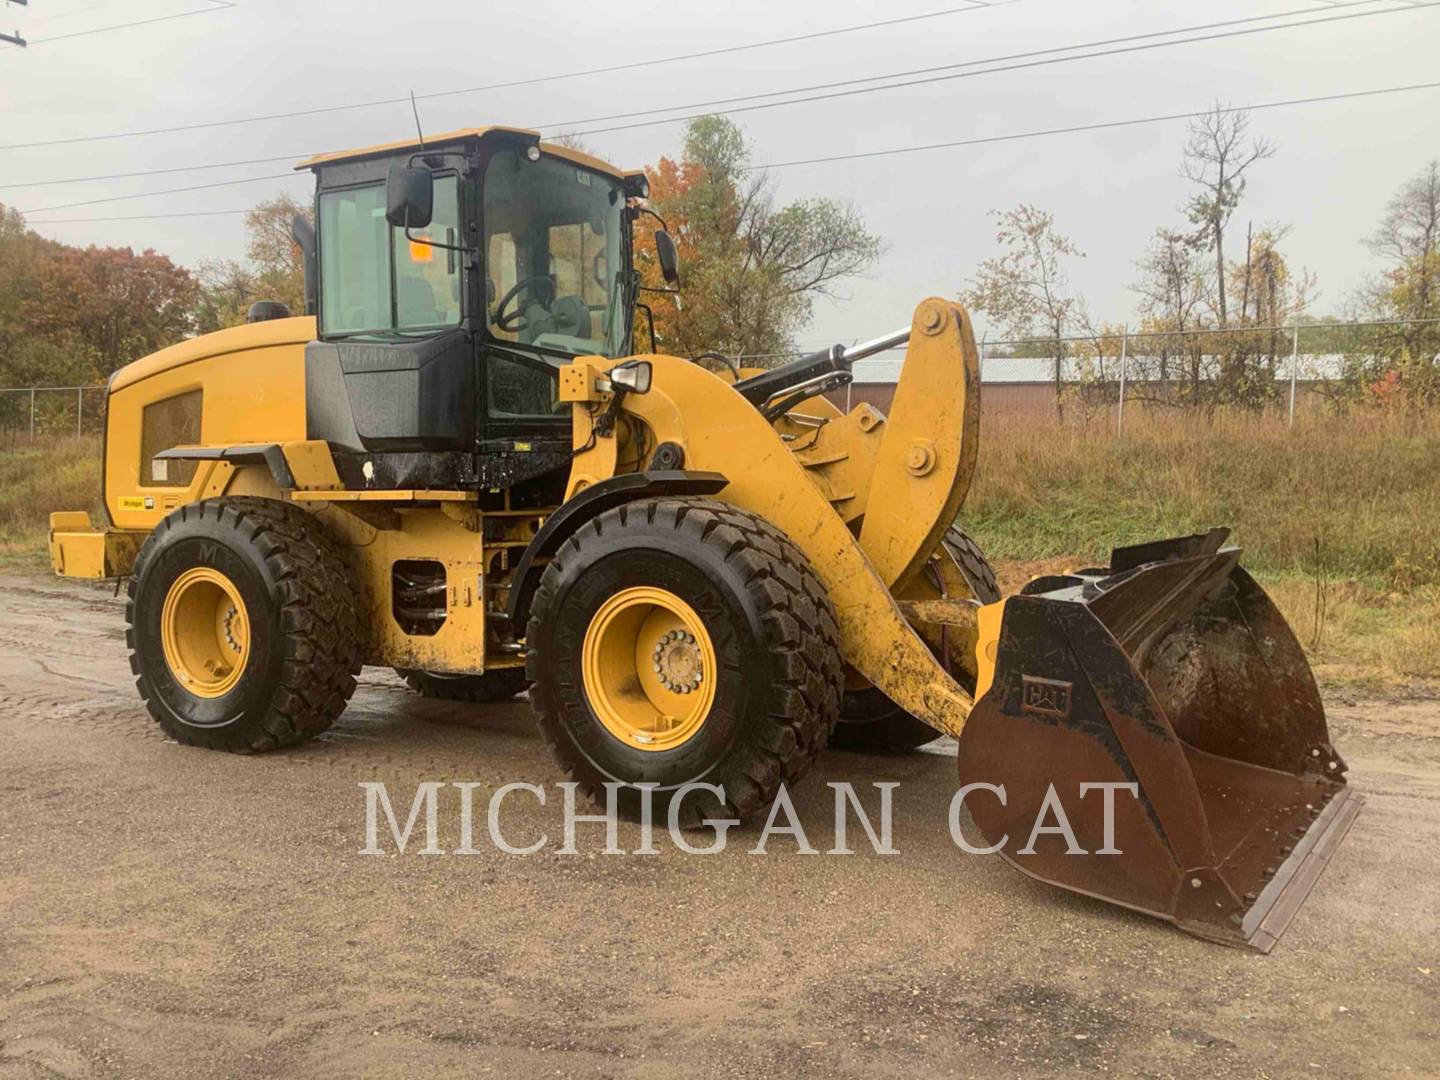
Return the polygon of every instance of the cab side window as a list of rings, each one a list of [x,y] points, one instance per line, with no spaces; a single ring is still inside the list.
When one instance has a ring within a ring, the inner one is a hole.
[[[393,245],[395,253],[396,328],[402,330],[434,329],[459,324],[461,312],[460,260],[456,251],[434,246],[429,241],[455,247],[461,235],[459,215],[457,178],[450,176],[437,178],[435,183],[432,221],[427,228],[409,230],[414,239],[407,238],[403,229],[393,229]]]

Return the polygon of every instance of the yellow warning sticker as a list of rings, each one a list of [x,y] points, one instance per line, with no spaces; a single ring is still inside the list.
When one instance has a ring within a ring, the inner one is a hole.
[[[145,498],[138,496],[123,496],[118,499],[119,510],[141,510],[145,509]]]

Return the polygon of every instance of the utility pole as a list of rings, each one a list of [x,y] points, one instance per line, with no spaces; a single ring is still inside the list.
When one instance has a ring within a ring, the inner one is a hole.
[[[13,36],[2,33],[0,33],[0,41],[8,42],[21,48],[27,47],[27,42],[19,33],[18,28]],[[16,3],[22,6],[28,6],[28,0],[6,0],[7,4],[12,3]]]

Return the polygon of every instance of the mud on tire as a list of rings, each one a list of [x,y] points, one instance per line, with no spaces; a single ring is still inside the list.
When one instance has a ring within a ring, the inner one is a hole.
[[[663,822],[675,790],[688,782],[703,782],[723,787],[724,801],[700,790],[686,795],[680,821],[690,827],[710,818],[747,818],[771,804],[781,784],[797,781],[824,747],[838,716],[843,684],[838,625],[831,602],[804,554],[775,527],[749,512],[712,499],[642,500],[600,514],[564,543],[548,565],[534,599],[526,637],[532,703],[544,735],[565,770],[593,800],[604,803],[606,781],[652,784],[655,821]],[[639,586],[661,586],[699,612],[716,652],[715,699],[695,735],[672,749],[651,752],[628,745],[605,728],[585,694],[581,655],[587,629],[600,606],[622,590]],[[634,818],[640,810],[640,792],[628,787],[618,792],[619,811]]]
[[[264,498],[235,497],[206,500],[179,508],[160,523],[139,552],[128,588],[127,639],[138,690],[152,716],[168,735],[182,743],[235,752],[258,752],[296,744],[328,728],[345,708],[361,666],[360,622],[354,582],[337,548],[313,516],[292,504]],[[160,627],[167,593],[181,575],[196,567],[211,567],[230,579],[245,605],[249,634],[249,654],[236,684],[220,696],[197,696],[180,683],[165,656]]]

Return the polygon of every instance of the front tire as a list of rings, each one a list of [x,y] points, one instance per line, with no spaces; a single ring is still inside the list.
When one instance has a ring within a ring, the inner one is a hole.
[[[128,587],[127,642],[139,693],[164,733],[181,743],[236,752],[258,752],[296,744],[328,728],[346,706],[362,663],[355,586],[337,548],[313,516],[293,504],[265,498],[231,497],[184,505],[164,519],[142,546]]]
[[[723,799],[701,790],[685,796],[680,818],[687,826],[718,817],[745,819],[772,803],[782,783],[798,780],[822,749],[838,717],[843,675],[835,610],[807,559],[779,530],[755,515],[722,502],[698,499],[637,501],[601,514],[564,543],[548,565],[534,599],[526,637],[532,706],[559,762],[592,798],[603,801],[605,783],[652,784],[655,821],[664,821],[674,792],[687,783],[702,782],[723,788]],[[641,792],[628,786],[618,791],[618,808],[630,818],[640,815]]]

